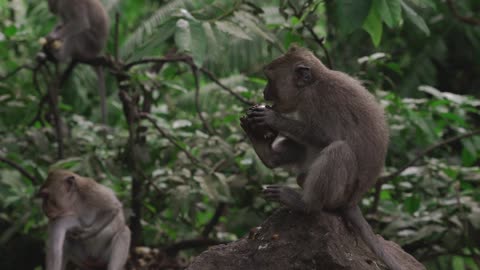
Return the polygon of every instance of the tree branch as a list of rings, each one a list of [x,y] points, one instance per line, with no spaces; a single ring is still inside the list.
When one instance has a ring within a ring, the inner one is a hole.
[[[380,199],[380,194],[382,186],[387,182],[395,178],[401,174],[405,170],[412,166],[422,158],[438,148],[442,147],[453,142],[480,134],[480,129],[474,131],[448,138],[433,145],[432,145],[416,155],[417,156],[401,167],[396,171],[386,176],[380,177],[377,181],[375,188],[374,200],[370,209],[369,212],[373,213],[377,211]]]
[[[40,181],[26,170],[26,169],[21,166],[13,161],[10,160],[5,157],[0,156],[0,162],[2,162],[12,167],[18,171],[25,177],[29,179],[32,183],[32,184],[36,185],[40,183]]]
[[[222,202],[220,202],[217,207],[214,214],[210,220],[205,226],[201,234],[201,236],[206,239],[211,232],[220,219],[220,218],[223,214],[226,208],[226,203]]]
[[[452,0],[447,0],[447,5],[454,16],[455,17],[459,20],[465,23],[472,25],[480,25],[480,19],[479,19],[472,17],[467,17],[459,14],[459,13],[454,4],[454,1]]]
[[[201,66],[200,71],[205,75],[212,81],[227,92],[232,95],[241,102],[252,107],[255,103],[244,98],[238,94],[236,93],[231,89],[226,86],[217,79],[213,73],[206,69],[202,67]]]

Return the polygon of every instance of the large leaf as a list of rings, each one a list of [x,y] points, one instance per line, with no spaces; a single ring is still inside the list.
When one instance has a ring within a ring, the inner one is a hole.
[[[381,16],[382,20],[391,28],[400,24],[402,19],[401,12],[402,11],[401,4],[401,0],[374,0],[373,7],[378,8],[378,12]]]
[[[251,38],[244,30],[235,24],[231,22],[227,21],[216,21],[215,24],[220,31],[227,33],[238,38],[243,39],[250,40]]]
[[[401,3],[402,7],[404,10],[408,19],[414,24],[422,31],[427,35],[430,35],[430,31],[427,25],[423,19],[423,18],[418,15],[415,11],[404,2],[402,1]]]
[[[180,51],[189,52],[191,52],[191,48],[192,42],[191,35],[190,22],[184,19],[179,19],[176,25],[177,29],[175,33],[175,42],[178,47]]]
[[[372,6],[372,7],[368,16],[364,23],[363,28],[364,29],[369,33],[372,40],[375,46],[378,46],[381,40],[383,29],[383,25],[379,14],[378,13],[378,9],[377,9]]]
[[[345,34],[349,34],[362,26],[369,13],[372,2],[372,0],[336,0],[336,16],[338,21],[339,27],[341,32]]]

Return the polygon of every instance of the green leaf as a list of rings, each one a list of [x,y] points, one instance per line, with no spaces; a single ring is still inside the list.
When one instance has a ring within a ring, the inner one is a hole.
[[[401,1],[402,8],[404,9],[408,19],[414,24],[422,31],[428,36],[429,34],[430,36],[430,31],[427,25],[423,19],[423,18],[418,15],[412,8],[408,6],[405,2]]]
[[[250,40],[252,39],[243,29],[231,22],[227,21],[216,21],[215,24],[218,29],[223,32],[231,35],[241,39]]]
[[[190,30],[192,44],[191,42],[191,49],[192,55],[194,62],[197,66],[202,66],[203,63],[207,55],[207,35],[202,24],[197,22],[191,22],[190,26],[191,32]]]
[[[372,6],[370,10],[370,12],[363,26],[363,29],[368,32],[372,40],[373,44],[377,47],[379,44],[381,40],[383,29],[383,25],[377,9]]]
[[[191,45],[192,43],[190,31],[190,22],[184,19],[179,19],[177,22],[176,27],[177,25],[177,30],[175,33],[175,42],[178,47],[181,51],[187,52],[191,52]]]
[[[369,14],[372,0],[336,0],[336,15],[340,31],[346,34],[349,34],[363,25],[365,20]]]
[[[4,34],[8,37],[12,37],[17,33],[17,29],[14,25],[10,25],[12,26],[5,27],[3,31]]]
[[[412,214],[419,209],[420,205],[420,200],[419,198],[415,196],[411,196],[405,200],[404,205],[405,210],[411,214]]]
[[[373,5],[377,10],[378,8],[378,12],[381,16],[383,21],[391,28],[400,24],[402,19],[401,12],[402,11],[401,4],[401,0],[374,0]]]

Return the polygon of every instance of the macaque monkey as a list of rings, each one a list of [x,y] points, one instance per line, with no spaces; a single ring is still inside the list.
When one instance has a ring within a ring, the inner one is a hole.
[[[49,173],[46,181],[40,189],[39,194],[43,201],[42,208],[49,220],[46,256],[46,270],[64,270],[68,262],[72,262],[82,269],[99,269],[118,270],[123,269],[128,257],[130,241],[130,231],[125,222],[121,203],[116,197],[112,190],[96,182],[92,179],[83,177],[66,170],[54,170]]]
[[[403,269],[395,259],[384,251],[385,249],[364,218],[358,205],[362,197],[375,183],[383,167],[388,145],[389,135],[383,109],[369,92],[357,81],[346,74],[328,69],[307,49],[294,47],[265,67],[264,72],[268,80],[264,93],[264,100],[272,102],[272,107],[264,106],[255,106],[249,109],[246,116],[241,118],[241,125],[251,142],[258,156],[267,167],[272,168],[281,166],[292,170],[297,176],[297,183],[304,190],[300,193],[286,186],[272,185],[265,188],[264,193],[267,199],[279,202],[293,210],[308,213],[323,210],[341,213],[344,218],[352,224],[375,254],[392,270],[399,270]],[[279,135],[269,138],[264,136],[268,129],[277,131]]]
[[[78,61],[86,61],[94,59],[98,56],[106,45],[109,29],[109,17],[103,6],[99,0],[48,0],[49,11],[58,16],[60,21],[48,35],[40,41],[56,61],[63,62],[71,59],[71,62],[65,73],[69,75],[74,68]],[[95,67],[95,71],[97,75],[100,99],[101,99],[101,115],[103,123],[106,124],[107,118],[105,84],[103,70],[101,67]]]

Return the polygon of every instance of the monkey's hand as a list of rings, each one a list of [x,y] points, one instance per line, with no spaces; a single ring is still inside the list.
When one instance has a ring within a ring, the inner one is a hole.
[[[270,107],[266,106],[252,106],[247,112],[248,120],[254,128],[261,127],[267,127],[271,129],[276,130],[275,125],[278,119],[281,117],[279,113],[272,110]]]
[[[278,134],[279,133],[274,131],[269,128],[262,128],[260,127],[254,128],[251,123],[248,119],[248,116],[244,116],[240,118],[240,123],[242,128],[250,139],[256,141],[264,141],[269,143],[273,141]]]
[[[267,200],[279,202],[280,203],[295,211],[304,213],[308,212],[307,207],[304,201],[303,201],[300,193],[293,189],[285,186],[271,185],[266,187],[263,191],[264,195]]]

